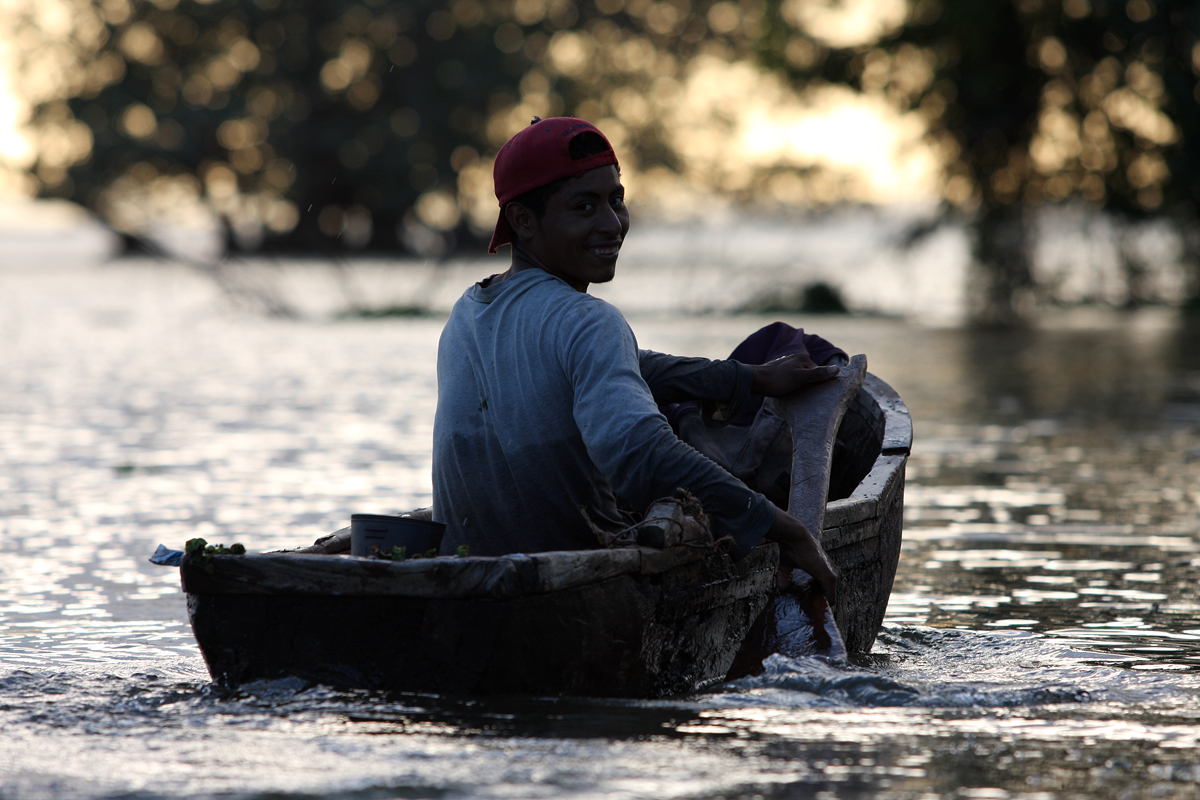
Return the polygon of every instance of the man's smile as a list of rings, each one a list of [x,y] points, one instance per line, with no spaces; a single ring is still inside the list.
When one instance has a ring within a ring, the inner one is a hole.
[[[602,257],[614,257],[618,254],[621,247],[621,242],[604,245],[595,245],[588,248],[593,254]]]

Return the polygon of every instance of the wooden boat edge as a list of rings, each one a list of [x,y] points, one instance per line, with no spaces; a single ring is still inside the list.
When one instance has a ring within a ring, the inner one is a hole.
[[[507,598],[525,594],[549,593],[629,574],[655,575],[704,557],[707,551],[683,545],[664,549],[638,547],[573,551],[554,551],[493,557],[441,557],[398,562],[341,555],[278,553],[212,556],[210,561],[187,558],[180,571],[184,591],[190,594],[317,594],[377,596],[389,595],[434,598]]]

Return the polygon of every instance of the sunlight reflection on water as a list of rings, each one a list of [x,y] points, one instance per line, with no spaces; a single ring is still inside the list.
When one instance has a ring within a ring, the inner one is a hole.
[[[1065,314],[1022,332],[931,330],[882,318],[788,317],[871,359],[872,370],[896,387],[913,411],[917,439],[909,470],[904,551],[886,628],[873,654],[856,666],[778,659],[765,675],[693,697],[647,702],[499,698],[490,700],[343,692],[280,681],[232,692],[210,686],[186,621],[177,572],[145,562],[159,541],[175,548],[194,535],[260,550],[298,545],[345,524],[352,511],[388,512],[427,504],[438,318],[302,321],[264,318],[234,310],[209,282],[174,268],[127,262],[72,274],[0,271],[0,454],[0,659],[0,794],[7,798],[345,796],[596,797],[1004,797],[1195,796],[1200,709],[1200,593],[1193,578],[1200,561],[1200,353],[1191,323],[1150,315]],[[719,358],[768,317],[633,316],[641,346]]]

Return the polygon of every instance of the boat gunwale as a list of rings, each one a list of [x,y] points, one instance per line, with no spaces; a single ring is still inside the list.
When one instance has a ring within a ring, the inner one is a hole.
[[[186,558],[181,573],[185,592],[199,594],[312,594],[413,597],[453,599],[481,598],[502,599],[560,591],[627,574],[654,575],[702,559],[706,554],[729,558],[706,548],[683,545],[667,548],[636,547],[468,557],[442,556],[401,562],[357,557],[346,554],[278,553],[212,556],[215,569],[211,574],[199,563]]]

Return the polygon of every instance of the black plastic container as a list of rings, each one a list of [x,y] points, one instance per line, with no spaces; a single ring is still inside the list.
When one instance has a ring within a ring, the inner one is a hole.
[[[408,555],[422,554],[439,548],[446,526],[442,523],[408,517],[368,514],[351,514],[351,556],[369,556],[375,546],[381,551],[389,551],[394,547],[405,547]]]

